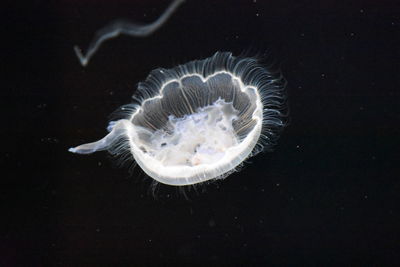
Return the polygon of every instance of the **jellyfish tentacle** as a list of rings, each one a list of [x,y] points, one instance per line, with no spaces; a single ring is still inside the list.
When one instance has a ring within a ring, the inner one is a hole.
[[[71,148],[67,151],[74,153],[81,154],[90,154],[96,152],[96,151],[107,150],[126,133],[126,130],[130,127],[131,123],[127,120],[122,119],[116,122],[111,122],[107,129],[111,132],[103,138],[95,142],[80,145],[76,147]]]
[[[101,44],[110,39],[118,37],[121,34],[137,37],[144,37],[150,35],[163,25],[175,11],[185,0],[174,0],[159,18],[153,22],[145,25],[140,25],[126,21],[122,20],[113,21],[108,25],[101,29],[96,33],[94,38],[89,45],[86,54],[83,54],[81,49],[77,46],[74,46],[74,50],[82,66],[86,66],[93,55],[94,55],[101,45]]]

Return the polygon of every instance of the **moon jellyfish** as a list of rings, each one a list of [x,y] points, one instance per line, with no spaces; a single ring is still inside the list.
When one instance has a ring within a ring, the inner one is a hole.
[[[263,150],[272,148],[285,124],[285,81],[279,72],[272,72],[260,64],[256,58],[246,57],[236,57],[227,52],[218,52],[211,57],[203,60],[195,60],[171,69],[160,68],[152,71],[145,81],[138,85],[138,93],[134,94],[135,103],[122,107],[123,114],[119,120],[110,122],[107,135],[99,141],[78,146],[69,150],[74,153],[87,154],[102,150],[108,150],[116,155],[128,150],[145,173],[157,181],[169,185],[180,186],[191,185],[218,178],[224,178],[236,170],[245,160]]]
[[[144,25],[138,25],[127,21],[119,20],[113,22],[98,31],[93,39],[90,44],[85,55],[82,54],[81,50],[78,46],[74,46],[74,50],[82,66],[86,66],[91,58],[96,52],[99,48],[102,43],[108,40],[116,37],[122,34],[138,37],[144,37],[150,35],[163,25],[174,12],[178,7],[178,6],[184,2],[184,0],[174,0],[170,5],[159,18],[155,21],[151,23]]]

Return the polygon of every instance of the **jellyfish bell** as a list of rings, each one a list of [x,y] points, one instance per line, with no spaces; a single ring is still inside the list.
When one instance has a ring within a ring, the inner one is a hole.
[[[138,92],[134,97],[136,103],[124,106],[124,116],[119,120],[113,121],[108,125],[109,134],[99,141],[78,146],[69,150],[74,153],[87,154],[106,149],[115,154],[121,154],[127,149],[145,173],[157,181],[169,185],[180,186],[191,185],[218,178],[223,178],[236,170],[245,160],[263,150],[273,146],[285,124],[285,82],[281,75],[270,71],[258,63],[257,58],[245,57],[235,57],[229,52],[218,52],[213,56],[203,60],[197,60],[169,69],[157,69],[152,71],[145,81],[139,84]]]

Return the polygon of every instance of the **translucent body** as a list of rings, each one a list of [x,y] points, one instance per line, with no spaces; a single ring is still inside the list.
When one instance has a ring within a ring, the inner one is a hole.
[[[284,124],[282,111],[285,103],[284,82],[281,76],[271,74],[253,58],[244,58],[234,57],[229,53],[216,53],[213,57],[203,60],[193,61],[169,70],[159,69],[152,71],[147,80],[139,85],[137,103],[123,107],[127,111],[121,120],[111,122],[108,128],[110,132],[107,136],[97,142],[86,144],[70,149],[71,152],[86,154],[105,149],[117,154],[122,153],[121,149],[129,149],[135,160],[148,175],[161,183],[180,186],[194,184],[216,178],[225,177],[247,158],[266,148],[271,148]]]
[[[149,131],[143,141],[140,149],[146,152],[157,161],[160,161],[163,166],[195,166],[203,164],[211,164],[218,161],[224,157],[229,148],[238,144],[238,138],[237,138],[232,125],[233,120],[238,112],[234,109],[232,103],[227,103],[222,100],[217,100],[214,104],[203,108],[199,108],[195,113],[187,115],[181,118],[177,118],[172,115],[168,118],[167,126],[154,132]]]

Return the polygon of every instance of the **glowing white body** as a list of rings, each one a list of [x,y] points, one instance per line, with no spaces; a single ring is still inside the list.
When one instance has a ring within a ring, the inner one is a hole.
[[[190,62],[170,70],[160,69],[153,71],[145,82],[139,85],[139,92],[143,97],[138,100],[138,104],[128,106],[128,113],[120,120],[111,122],[108,129],[112,132],[97,142],[86,144],[70,149],[71,152],[86,154],[105,149],[117,154],[121,153],[120,148],[128,149],[140,167],[155,180],[165,184],[179,186],[195,184],[216,178],[225,177],[232,172],[247,158],[257,153],[265,147],[272,147],[279,131],[284,125],[281,111],[285,104],[283,91],[284,83],[281,77],[275,78],[252,58],[235,58],[229,53],[217,53],[212,57],[204,60]],[[123,144],[115,145],[122,140]]]

